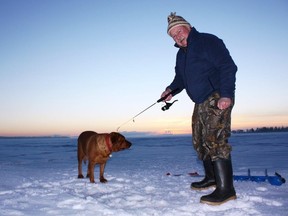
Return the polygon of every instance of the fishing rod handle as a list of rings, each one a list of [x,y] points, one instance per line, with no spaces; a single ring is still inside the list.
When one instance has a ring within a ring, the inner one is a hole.
[[[157,103],[164,101],[170,94],[172,95],[178,91],[180,89],[178,88],[175,89],[171,91],[171,92],[157,100]]]

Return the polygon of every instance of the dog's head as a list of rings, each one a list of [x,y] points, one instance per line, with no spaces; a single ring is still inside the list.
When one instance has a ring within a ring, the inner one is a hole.
[[[130,148],[132,144],[130,143],[132,142],[127,141],[125,137],[119,133],[115,132],[111,132],[113,133],[110,133],[111,142],[112,144],[112,148],[113,152],[124,150]]]

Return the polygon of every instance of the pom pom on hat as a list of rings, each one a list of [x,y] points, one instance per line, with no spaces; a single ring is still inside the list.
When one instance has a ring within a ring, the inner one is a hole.
[[[172,29],[173,28],[180,25],[182,26],[186,26],[190,28],[191,28],[190,22],[189,24],[183,17],[179,16],[176,15],[176,12],[172,13],[171,11],[171,13],[168,17],[167,20],[168,18],[168,24],[167,33],[169,34]]]

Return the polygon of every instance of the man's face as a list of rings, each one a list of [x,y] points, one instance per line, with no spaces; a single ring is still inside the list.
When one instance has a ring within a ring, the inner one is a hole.
[[[187,47],[187,40],[190,30],[188,27],[184,26],[177,26],[173,28],[172,29],[169,33],[170,35],[177,44],[178,46],[183,47]]]

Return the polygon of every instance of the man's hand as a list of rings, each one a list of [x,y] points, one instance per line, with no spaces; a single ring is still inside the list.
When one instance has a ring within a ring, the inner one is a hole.
[[[162,98],[167,95],[171,92],[171,89],[167,88],[161,95],[161,99]],[[170,94],[164,101],[163,99],[164,102],[169,101],[171,100],[173,96]]]
[[[230,98],[223,97],[221,98],[220,98],[217,105],[219,109],[223,110],[229,107],[230,105],[231,107],[232,101]]]

